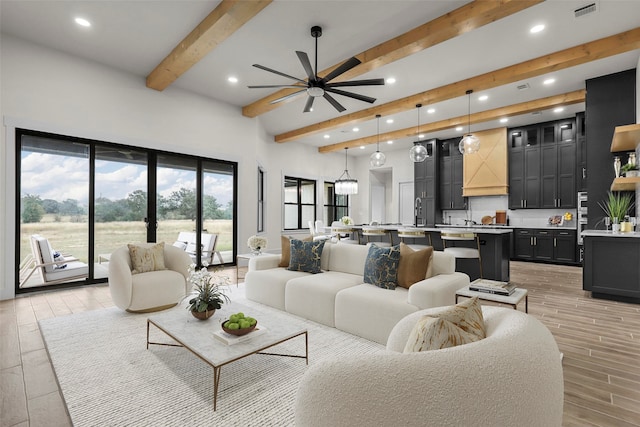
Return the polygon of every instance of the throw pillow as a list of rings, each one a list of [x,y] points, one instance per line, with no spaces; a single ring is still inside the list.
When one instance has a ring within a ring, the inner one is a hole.
[[[429,264],[433,255],[433,247],[428,247],[424,249],[416,251],[404,243],[400,243],[400,257],[398,269],[398,285],[407,289],[413,284],[426,278]]]
[[[54,269],[63,269],[67,267],[64,256],[57,251],[53,251],[52,254],[53,260],[56,264],[54,265]]]
[[[321,273],[321,257],[323,248],[326,241],[325,240],[305,242],[293,238],[290,242],[290,261],[288,270],[295,271],[301,271],[315,274],[317,273]]]
[[[176,241],[171,245],[178,248],[182,250],[186,250],[188,243],[189,242],[178,241]]]
[[[456,346],[477,341],[486,337],[486,332],[480,304],[477,297],[466,300],[441,312],[423,316],[417,323],[410,334],[404,349],[404,353],[434,350]]]
[[[364,282],[386,289],[392,290],[396,288],[398,275],[398,267],[400,259],[400,249],[398,245],[390,247],[382,247],[372,244],[369,248],[364,269]]]
[[[161,270],[165,270],[164,257],[164,241],[147,248],[130,244],[128,245],[132,266],[132,274],[136,274],[153,271]]]
[[[288,236],[281,236],[281,258],[280,262],[278,266],[286,268],[289,267],[290,261],[290,242],[292,238]],[[300,240],[304,242],[309,242],[313,241],[312,235]]]

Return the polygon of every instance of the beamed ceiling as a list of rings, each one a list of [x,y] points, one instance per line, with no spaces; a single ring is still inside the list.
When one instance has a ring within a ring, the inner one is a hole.
[[[381,150],[407,149],[420,133],[428,137],[460,137],[470,125],[472,130],[521,125],[568,117],[585,108],[585,79],[634,68],[640,55],[640,0],[537,0],[415,1],[393,0],[359,1],[201,1],[181,0],[143,1],[1,1],[1,32],[142,76],[148,90],[169,91],[177,87],[236,106],[239,114],[259,121],[275,143],[310,144],[324,154],[348,147],[365,147],[349,154],[366,156],[375,150],[375,143],[393,140],[393,145],[384,145]],[[277,103],[270,102],[300,89],[248,89],[248,85],[294,85],[298,81],[251,66],[257,64],[302,80],[307,75],[294,51],[306,52],[322,78],[352,56],[362,63],[331,81],[396,78],[393,84],[339,88],[377,99],[371,104],[339,95],[332,96],[347,109],[341,114],[323,98],[315,100],[312,112],[302,113],[308,95],[304,92]],[[324,29],[318,42],[318,63],[314,64],[315,42],[309,31],[316,24]],[[94,23],[91,28],[78,28],[72,21],[79,14]],[[594,3],[595,11],[576,18],[576,10]],[[533,35],[529,29],[540,23],[546,27]],[[375,115],[382,115],[379,135]],[[234,84],[227,80],[231,75],[239,80]],[[484,102],[477,98],[483,94],[489,97]],[[469,100],[465,91],[474,90]],[[555,78],[552,84],[542,83]]]

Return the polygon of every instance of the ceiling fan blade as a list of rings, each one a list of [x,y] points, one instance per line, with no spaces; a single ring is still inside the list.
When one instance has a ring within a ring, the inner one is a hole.
[[[307,82],[298,78],[272,69],[258,64],[253,64],[254,67],[270,72],[275,74],[295,80],[302,83],[306,85],[308,83]]]
[[[346,110],[338,101],[326,92],[325,92],[323,96],[337,111],[341,113],[342,112]]]
[[[361,61],[354,57],[352,57],[346,61],[342,64],[336,68],[321,80],[325,82],[328,82],[340,75],[348,71],[361,63]]]
[[[311,111],[312,107],[315,97],[312,96],[308,96],[303,112],[306,113]]]
[[[385,80],[381,78],[377,79],[355,80],[350,81],[338,82],[330,83],[326,84],[326,87],[339,87],[356,86],[379,85],[385,85]]]
[[[310,62],[308,56],[305,52],[300,51],[296,51],[296,53],[304,69],[307,74],[309,81],[315,81],[316,77]]]
[[[274,104],[285,100],[296,96],[301,93],[306,91],[306,89],[302,89],[302,90],[297,91],[274,100],[270,102],[270,104]]]
[[[362,101],[370,103],[374,103],[376,100],[376,98],[374,98],[362,95],[331,88],[326,88],[325,91],[341,95]]]
[[[246,86],[249,88],[301,88],[306,89],[306,86],[296,85],[253,85],[251,86]]]

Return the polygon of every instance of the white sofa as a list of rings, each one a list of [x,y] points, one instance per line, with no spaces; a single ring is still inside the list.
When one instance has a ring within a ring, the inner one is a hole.
[[[415,426],[426,427],[455,426],[492,427],[496,426],[547,427],[561,426],[563,414],[563,376],[559,349],[549,330],[535,318],[524,313],[507,308],[486,306],[482,308],[487,334],[487,338],[469,344],[437,350],[403,354],[403,350],[411,330],[422,315],[438,311],[442,308],[419,311],[404,318],[394,328],[389,338],[386,351],[380,353],[325,359],[309,367],[299,386],[295,408],[295,425],[300,427],[311,426]]]
[[[390,332],[397,322],[408,314],[422,309],[455,304],[455,291],[469,284],[469,277],[463,273],[455,272],[455,259],[451,255],[435,251],[432,262],[433,277],[415,283],[408,289],[398,287],[394,290],[382,289],[370,284],[363,283],[364,266],[368,252],[368,246],[335,244],[326,242],[324,246],[321,261],[322,273],[314,274],[288,270],[279,266],[280,255],[255,257],[249,261],[249,270],[245,277],[246,297],[251,300],[271,306],[288,312],[380,343],[384,345]]]

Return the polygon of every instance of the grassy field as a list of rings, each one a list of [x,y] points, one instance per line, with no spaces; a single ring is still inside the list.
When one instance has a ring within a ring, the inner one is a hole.
[[[53,216],[46,215],[40,223],[21,224],[20,247],[20,260],[24,260],[31,252],[29,239],[32,234],[39,234],[48,239],[53,249],[66,254],[71,254],[84,262],[88,262],[88,224],[84,222],[73,222],[66,218],[56,222]],[[110,253],[117,248],[126,244],[146,241],[146,230],[144,222],[111,222],[107,223],[97,223],[95,229],[95,247],[96,263],[98,254]],[[204,224],[204,228],[208,234],[218,234],[217,251],[231,251],[233,247],[233,222],[229,220],[207,220]],[[163,241],[167,244],[172,244],[177,238],[180,231],[193,231],[195,227],[195,222],[188,220],[170,220],[160,221],[157,231],[157,241]]]

